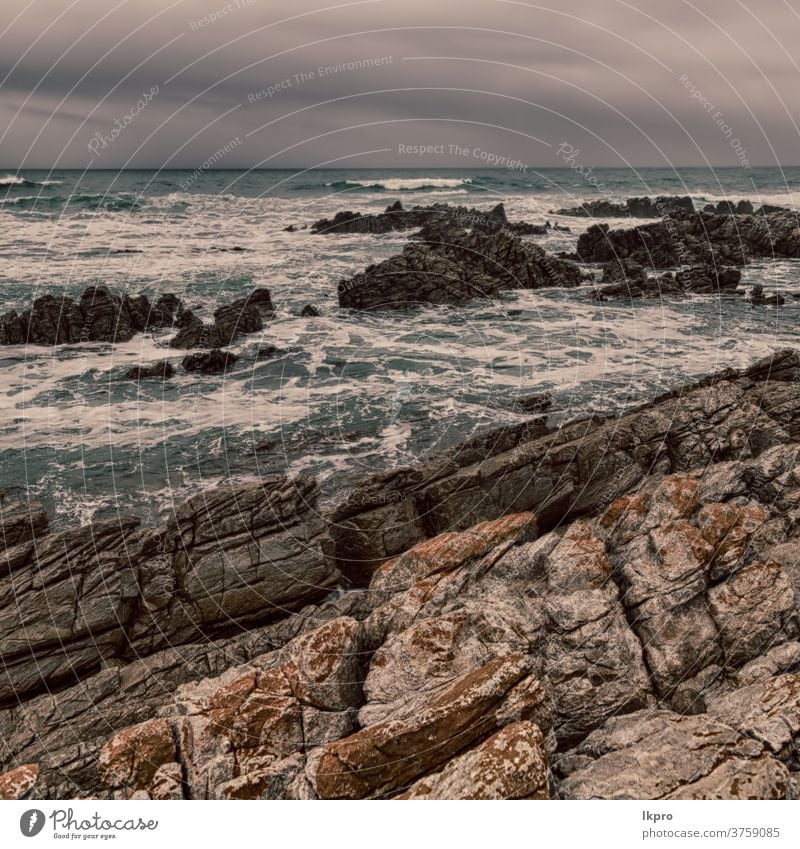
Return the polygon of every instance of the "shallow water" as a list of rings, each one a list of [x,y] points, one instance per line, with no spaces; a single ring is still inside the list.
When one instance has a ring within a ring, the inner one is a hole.
[[[123,345],[0,348],[0,490],[13,494],[27,491],[44,501],[57,525],[112,516],[118,509],[135,511],[150,521],[203,485],[285,471],[318,475],[329,498],[368,472],[413,462],[487,427],[528,418],[514,409],[514,398],[550,390],[557,419],[618,409],[721,367],[745,365],[776,348],[798,345],[799,301],[789,298],[784,308],[752,308],[738,297],[595,304],[584,289],[509,292],[496,300],[378,315],[337,309],[336,282],[403,248],[404,234],[316,236],[282,231],[290,223],[302,225],[344,209],[378,211],[398,198],[407,204],[441,201],[489,208],[502,199],[512,220],[561,222],[573,231],[534,239],[549,250],[572,250],[588,220],[554,216],[551,210],[597,196],[572,170],[555,170],[539,174],[500,171],[372,172],[124,172],[24,172],[31,185],[0,178],[0,243],[3,310],[27,307],[38,293],[68,291],[75,294],[99,281],[118,291],[178,293],[203,315],[258,286],[268,286],[278,310],[274,322],[232,349],[243,357],[226,378],[178,373],[172,381],[132,383],[120,378],[130,366],[165,358],[178,365],[184,354],[165,347],[169,336],[142,335]],[[726,197],[792,205],[800,183],[800,169],[648,171],[637,174],[609,169],[595,172],[602,187],[620,196],[691,193],[700,204]],[[800,292],[800,263],[789,260],[748,266],[742,284]],[[257,360],[256,350],[271,343],[286,352],[272,360]],[[307,302],[323,312],[317,319],[296,316]]]

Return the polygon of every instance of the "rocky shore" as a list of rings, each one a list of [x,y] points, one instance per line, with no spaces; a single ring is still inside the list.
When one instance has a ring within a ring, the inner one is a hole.
[[[368,479],[332,515],[321,515],[314,481],[282,478],[207,491],[180,506],[164,527],[146,528],[125,517],[52,534],[37,505],[1,502],[0,610],[0,796],[7,798],[735,798],[800,798],[800,355],[785,350],[740,372],[725,370],[617,417],[584,419],[553,429],[543,417],[485,434],[426,463]]]

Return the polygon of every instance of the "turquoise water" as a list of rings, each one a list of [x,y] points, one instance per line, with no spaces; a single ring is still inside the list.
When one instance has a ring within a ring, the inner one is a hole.
[[[404,204],[444,202],[489,208],[502,199],[511,219],[558,222],[573,229],[534,239],[550,250],[572,250],[587,221],[553,215],[553,210],[599,196],[597,191],[574,170],[519,171],[438,169],[434,171],[129,171],[0,173],[0,242],[2,310],[25,307],[43,292],[78,292],[99,281],[118,291],[179,294],[202,315],[257,286],[269,287],[278,310],[274,322],[233,349],[243,358],[226,378],[182,374],[163,385],[126,383],[120,376],[132,365],[167,358],[179,364],[182,354],[167,348],[168,337],[146,334],[123,345],[0,348],[0,490],[13,494],[27,492],[44,500],[57,525],[135,511],[151,522],[197,488],[224,480],[245,480],[273,472],[309,473],[321,479],[327,498],[340,497],[348,482],[373,471],[410,463],[493,425],[525,419],[514,407],[514,398],[546,390],[554,392],[556,419],[615,410],[720,367],[743,365],[777,347],[798,345],[798,301],[789,298],[785,307],[752,309],[737,296],[642,303],[593,303],[585,289],[507,293],[498,301],[389,314],[361,314],[337,309],[336,282],[402,249],[405,236],[312,236],[307,230],[285,233],[288,223],[301,226],[344,209],[375,211],[400,198]],[[735,170],[597,169],[593,177],[605,195],[691,194],[699,204],[724,198],[794,205],[800,186],[800,168]],[[789,260],[748,266],[743,283],[800,292],[800,264]],[[258,346],[273,343],[285,353],[269,361],[255,358]],[[320,318],[298,317],[307,302],[321,310]]]

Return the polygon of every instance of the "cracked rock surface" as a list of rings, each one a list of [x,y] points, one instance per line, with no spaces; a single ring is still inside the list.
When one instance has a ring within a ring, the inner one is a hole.
[[[482,798],[788,799],[800,788],[800,431],[800,359],[786,351],[741,372],[724,372],[614,419],[582,421],[555,431],[503,434],[446,456],[427,467],[365,481],[364,493],[401,485],[416,498],[356,502],[360,511],[319,518],[314,483],[293,478],[211,490],[184,504],[166,527],[149,530],[121,520],[52,535],[16,508],[9,513],[22,539],[2,552],[0,649],[4,663],[0,717],[0,794],[5,798],[235,799]],[[397,521],[397,551],[370,541],[370,527],[386,528]],[[360,518],[362,537],[341,537],[336,524]],[[349,593],[330,592],[344,581],[338,567],[352,575]],[[358,552],[372,567],[350,569]]]

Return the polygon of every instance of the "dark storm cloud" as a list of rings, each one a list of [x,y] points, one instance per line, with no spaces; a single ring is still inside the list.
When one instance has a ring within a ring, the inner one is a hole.
[[[531,166],[559,165],[558,146],[568,142],[586,165],[739,164],[744,149],[751,164],[797,163],[797,83],[800,72],[800,16],[789,4],[713,0],[665,3],[660,0],[564,0],[543,4],[486,0],[392,0],[326,4],[316,0],[116,0],[5,0],[0,42],[0,77],[3,93],[0,123],[0,165],[14,167],[194,166],[235,139],[239,139],[218,166],[306,166],[337,159],[352,166],[476,166],[450,146],[514,157]],[[397,151],[399,145],[444,145],[445,152],[419,157]],[[91,151],[90,140],[101,137],[108,143]]]

